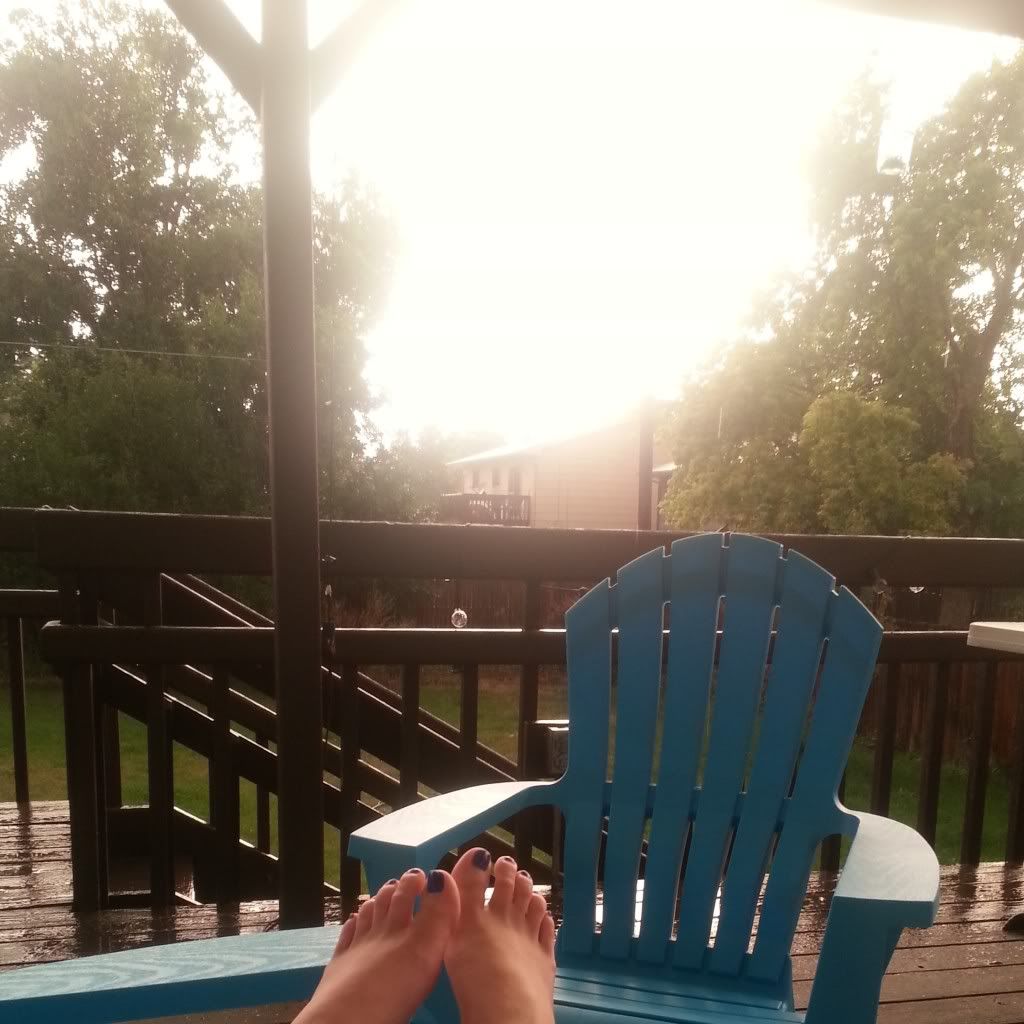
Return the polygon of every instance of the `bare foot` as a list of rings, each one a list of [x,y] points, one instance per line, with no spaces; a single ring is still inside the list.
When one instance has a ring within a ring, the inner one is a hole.
[[[452,871],[460,892],[461,914],[443,959],[460,1009],[462,1024],[553,1024],[554,948],[555,928],[544,897],[532,892],[532,880],[525,871],[519,872],[513,858],[501,857],[494,865],[495,886],[489,905],[484,906],[484,893],[490,878],[490,856],[484,849],[474,849],[463,855]]]
[[[435,870],[428,876],[418,869],[406,872],[401,879],[388,882],[344,924],[334,953],[309,1004],[300,1013],[293,1024],[336,1024],[356,1020],[363,1024],[407,1024],[433,987],[439,975],[445,948],[459,915],[459,894],[451,874]],[[413,916],[414,902],[422,894],[420,911]]]

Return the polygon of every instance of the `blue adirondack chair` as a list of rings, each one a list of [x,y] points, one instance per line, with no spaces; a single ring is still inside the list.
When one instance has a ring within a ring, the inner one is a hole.
[[[930,925],[938,899],[938,863],[924,839],[907,826],[842,807],[835,796],[877,655],[882,628],[858,600],[810,560],[761,538],[712,534],[676,541],[669,556],[652,550],[591,590],[566,614],[570,723],[568,771],[555,783],[512,782],[475,787],[408,806],[354,833],[350,849],[363,860],[372,888],[412,866],[431,868],[449,851],[525,808],[554,805],[565,814],[564,917],[558,936],[556,999],[558,1024],[644,1019],[709,1024],[804,1021],[794,1010],[789,952],[817,846],[830,834],[854,837],[830,911],[806,1018],[807,1024],[869,1024],[876,1019],[881,979],[903,928]],[[112,1021],[298,999],[309,995],[334,941],[335,929],[214,940],[99,957],[16,972],[0,979],[0,1014],[16,1009],[15,1021]],[[420,1024],[457,1024],[457,1012],[444,979],[415,1020]],[[595,918],[602,830],[606,830],[601,924]],[[666,673],[662,674],[664,605],[671,606]],[[615,721],[614,764],[609,782],[610,723]],[[642,872],[642,910],[637,927],[636,900]]]

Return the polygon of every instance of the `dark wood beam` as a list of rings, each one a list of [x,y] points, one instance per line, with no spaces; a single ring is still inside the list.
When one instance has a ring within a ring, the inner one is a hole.
[[[310,60],[310,83],[311,107],[314,111],[331,93],[341,78],[349,69],[368,39],[397,8],[404,0],[364,0],[361,6],[333,30],[312,52]]]
[[[222,0],[164,0],[185,29],[193,35],[199,45],[218,65],[232,84],[255,112],[259,113],[261,94],[261,65],[260,46]]]
[[[310,116],[310,54],[307,38],[307,0],[262,0],[262,94],[260,107],[263,145],[264,257],[267,350],[271,519],[278,723],[278,800],[281,928],[317,926],[323,923],[322,883],[324,878],[322,763],[320,737],[322,730],[317,429],[317,378],[315,366],[312,197],[309,154]]]
[[[903,19],[913,19],[998,34],[1024,37],[1024,4],[1017,0],[826,0],[826,2],[873,14],[886,15]]]

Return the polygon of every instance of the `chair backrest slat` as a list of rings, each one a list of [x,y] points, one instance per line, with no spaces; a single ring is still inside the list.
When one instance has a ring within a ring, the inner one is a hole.
[[[608,832],[604,868],[604,899],[600,951],[604,957],[623,959],[629,954],[635,925],[636,887],[652,767],[656,726],[658,715],[662,657],[662,634],[665,600],[663,582],[667,561],[660,550],[654,550],[626,565],[618,574],[614,592],[615,620],[618,626],[618,651],[616,681],[616,739],[613,749],[614,763],[608,813]]]
[[[833,604],[827,649],[807,740],[767,886],[755,946],[747,971],[751,978],[775,981],[784,968],[802,904],[817,845],[824,838],[843,829],[846,823],[835,796],[871,679],[882,636],[882,627],[858,599],[844,587]]]
[[[733,535],[727,555],[724,617],[709,745],[696,819],[693,825],[690,853],[683,880],[679,919],[683,924],[674,946],[673,961],[678,968],[700,969],[706,953],[718,887],[731,834],[733,817],[741,787],[764,675],[781,553],[780,545],[759,538]]]
[[[728,868],[722,887],[721,912],[710,964],[713,973],[738,974],[747,949],[757,903],[783,802],[789,791],[824,642],[826,620],[834,583],[818,566],[793,551],[786,559],[779,616],[755,758]]]
[[[575,603],[566,615],[566,655],[570,684],[569,695],[570,732],[567,771],[562,783],[565,824],[563,919],[558,938],[560,950],[570,953],[589,953],[593,950],[599,852],[604,812],[604,791],[607,769],[611,675],[611,596],[609,580],[604,580]]]
[[[671,631],[663,708],[663,738],[645,871],[645,891],[655,896],[644,900],[637,958],[644,963],[661,963],[665,959],[672,928],[682,856],[689,827],[688,811],[694,790],[705,731],[709,691],[713,672],[719,604],[722,589],[723,535],[705,534],[674,542],[672,549],[670,603]]]

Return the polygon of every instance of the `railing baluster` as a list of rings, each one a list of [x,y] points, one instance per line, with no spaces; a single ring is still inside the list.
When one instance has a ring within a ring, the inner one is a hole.
[[[406,664],[402,666],[401,683],[402,700],[400,774],[400,795],[401,805],[405,806],[416,801],[418,793],[419,765],[419,740],[420,666],[416,664]]]
[[[105,666],[101,663],[92,664],[92,729],[94,742],[96,802],[98,822],[97,838],[99,875],[101,899],[106,903],[110,896],[108,825],[107,809],[110,805],[106,782],[107,754],[103,716],[104,701],[103,696]],[[97,579],[94,573],[83,577],[80,582],[80,610],[82,623],[97,626],[100,620],[100,606],[97,594]]]
[[[476,761],[478,738],[479,671],[478,664],[462,665],[462,681],[460,707],[460,761],[467,785],[472,784],[476,773]]]
[[[518,718],[518,773],[521,780],[527,777],[528,762],[529,724],[538,718],[539,665],[535,663],[522,666],[521,670]],[[519,866],[531,871],[533,847],[535,815],[530,811],[524,811],[517,816],[515,826],[515,853]],[[528,580],[525,586],[524,633],[537,632],[541,625],[541,586],[539,580]]]
[[[886,665],[884,678],[880,682],[881,692],[879,696],[879,716],[873,765],[870,806],[873,813],[885,816],[889,814],[898,707],[902,669],[902,662]]]
[[[23,625],[20,617],[10,616],[7,620],[7,628],[12,739],[12,748],[14,763],[15,798],[18,804],[27,804],[30,798],[29,793],[24,666]]]
[[[833,835],[826,838],[821,845],[820,867],[822,871],[834,873],[839,871],[842,842],[842,837],[838,835]],[[846,776],[845,771],[840,780],[838,788],[838,797],[841,802],[845,795]]]
[[[67,785],[71,831],[73,907],[76,911],[96,911],[106,902],[105,872],[101,870],[100,828],[103,824],[98,799],[93,674],[92,665],[81,662],[71,662],[62,669]],[[82,618],[78,578],[74,573],[62,573],[59,592],[61,622],[68,624],[79,624]]]
[[[462,682],[460,700],[460,726],[459,737],[460,763],[464,785],[473,785],[477,777],[478,720],[479,706],[479,664],[464,664],[461,669]],[[462,847],[462,852],[470,848],[468,844]]]
[[[358,690],[358,667],[352,664],[346,664],[342,666],[341,683],[341,713],[342,717],[340,734],[342,749],[341,807],[341,846],[340,883],[342,911],[346,916],[357,908],[361,885],[361,870],[359,861],[347,855],[349,835],[358,825],[361,790],[359,771],[361,749],[358,716],[359,701]]]
[[[165,671],[163,665],[150,665],[145,668],[147,688],[147,757],[150,857],[151,902],[155,908],[173,905],[175,895],[173,825],[174,803],[173,770],[173,752],[165,685]],[[162,617],[161,606],[160,578],[158,574],[146,583],[144,591],[144,624],[159,625]]]
[[[960,858],[961,864],[977,865],[981,858],[982,838],[995,707],[995,693],[998,663],[993,661],[977,668],[984,676],[977,683],[974,714],[974,732],[969,765]]]
[[[270,824],[270,795],[268,789],[257,783],[256,792],[256,847],[258,851],[269,854],[271,847]],[[254,740],[260,745],[269,750],[270,742],[267,736],[257,734]]]
[[[935,847],[938,808],[948,695],[948,686],[951,666],[949,662],[944,662],[939,665],[929,686],[927,692],[923,724],[924,738],[921,760],[921,771],[917,829],[931,845]]]
[[[1024,689],[1018,677],[1015,688],[1016,700],[1016,720],[1014,730],[1012,749],[1014,753],[1010,776],[1006,861],[1015,865],[1024,864]]]
[[[214,724],[213,753],[213,785],[211,795],[211,821],[214,828],[217,853],[217,904],[234,903],[240,898],[238,889],[240,828],[239,813],[239,779],[235,761],[231,727],[229,674],[225,668],[216,667],[211,682],[211,712]]]
[[[121,771],[118,710],[104,702],[100,709],[100,731],[102,750],[102,772],[106,807],[120,808],[123,801]],[[101,668],[98,691],[102,697],[104,679]]]

